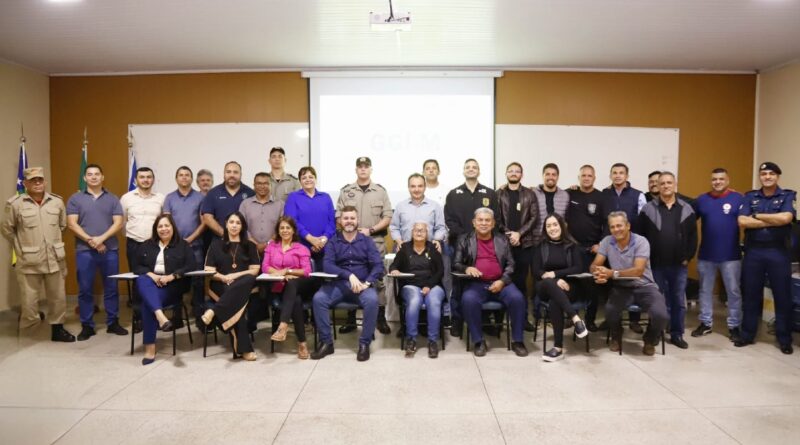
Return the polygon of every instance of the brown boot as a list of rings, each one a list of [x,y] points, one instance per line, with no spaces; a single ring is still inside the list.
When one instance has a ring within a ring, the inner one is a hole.
[[[644,355],[649,356],[653,356],[655,353],[655,346],[647,342],[644,342],[643,349],[642,351]]]
[[[609,344],[609,348],[611,352],[619,352],[621,347],[620,343],[619,341],[615,339],[611,339]]]
[[[306,342],[299,342],[298,345],[298,350],[297,354],[299,359],[303,359],[304,360],[309,359],[310,355]]]
[[[275,333],[271,336],[271,340],[280,342],[285,341],[287,336],[288,330],[288,324],[284,322],[281,322],[278,327]]]

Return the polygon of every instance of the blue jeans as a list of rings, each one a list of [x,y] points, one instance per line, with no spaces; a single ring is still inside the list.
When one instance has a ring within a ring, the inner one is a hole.
[[[369,345],[373,337],[378,315],[378,293],[374,287],[370,287],[357,294],[353,293],[348,281],[340,280],[332,283],[325,283],[313,297],[313,307],[315,321],[320,340],[323,344],[333,344],[330,316],[330,308],[343,301],[354,304],[359,304],[363,310],[363,323],[359,343],[363,345]]]
[[[95,327],[93,318],[94,308],[93,286],[96,272],[98,268],[103,278],[104,308],[107,316],[106,323],[110,325],[117,321],[119,309],[119,297],[116,280],[107,278],[111,275],[117,274],[119,270],[119,259],[117,250],[107,250],[105,254],[101,254],[95,250],[81,250],[76,252],[76,261],[77,277],[79,288],[79,294],[78,298],[81,324]]]
[[[741,261],[737,260],[721,262],[713,262],[699,259],[697,266],[699,277],[699,298],[700,312],[698,318],[701,323],[710,327],[713,326],[713,291],[715,283],[717,270],[719,269],[727,296],[727,305],[728,311],[727,324],[728,328],[738,328],[741,322],[742,304],[742,298],[739,281],[741,276]]]
[[[418,336],[418,331],[419,314],[424,303],[427,314],[427,321],[428,341],[435,342],[439,340],[440,321],[441,317],[442,303],[445,298],[445,290],[440,286],[436,286],[430,289],[428,295],[423,297],[421,288],[411,285],[406,285],[402,288],[401,293],[405,306],[405,320],[406,334],[407,338],[414,339]]]
[[[685,293],[687,281],[687,267],[682,265],[676,266],[668,266],[654,267],[652,270],[655,281],[664,297],[667,310],[670,316],[670,334],[675,337],[682,336],[684,332],[685,321],[686,303]]]
[[[180,281],[174,281],[163,287],[158,287],[152,279],[146,275],[142,275],[137,278],[135,282],[142,300],[141,313],[143,336],[143,344],[155,344],[158,322],[155,316],[155,311],[161,309],[165,306],[171,306],[177,304],[182,296],[183,286]]]
[[[476,343],[483,341],[482,322],[482,304],[488,300],[497,301],[504,304],[511,320],[512,341],[517,342],[523,342],[523,331],[526,314],[525,298],[514,284],[508,284],[498,293],[492,293],[488,290],[489,284],[475,280],[465,283],[461,298],[461,304],[464,316],[472,341]]]

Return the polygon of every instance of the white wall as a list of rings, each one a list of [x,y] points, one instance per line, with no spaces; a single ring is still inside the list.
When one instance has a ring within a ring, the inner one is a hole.
[[[16,191],[20,132],[20,122],[24,123],[25,135],[27,140],[26,147],[30,166],[45,166],[48,181],[50,177],[49,83],[49,76],[18,66],[0,61],[0,196],[4,200],[14,195]],[[10,263],[11,255],[10,244],[0,236],[0,294],[0,311],[19,305],[19,300],[16,281]]]
[[[780,187],[800,190],[800,62],[796,62],[788,66],[759,75],[756,130],[756,141],[754,186],[757,182],[757,169],[760,162],[769,161],[777,163],[783,171],[780,181]]]

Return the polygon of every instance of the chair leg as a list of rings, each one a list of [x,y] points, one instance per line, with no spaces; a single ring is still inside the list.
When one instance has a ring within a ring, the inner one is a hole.
[[[543,353],[547,351],[547,321],[549,318],[549,310],[546,310],[543,314],[543,316],[544,320],[542,321],[543,325]]]
[[[176,354],[176,350],[177,338],[176,329],[173,329],[172,332],[172,355],[175,356]]]
[[[534,326],[533,341],[534,343],[537,341],[539,324],[540,318],[536,317],[534,317]]]
[[[130,330],[131,338],[130,351],[130,355],[134,354],[135,322],[135,312],[132,308],[131,328]]]
[[[338,340],[337,339],[336,318],[336,311],[335,309],[331,309],[332,330],[332,332],[334,337],[334,341]]]
[[[203,357],[205,358],[207,355],[208,332],[208,325],[203,324],[204,331],[203,334]],[[216,329],[214,332],[215,338],[216,340]]]
[[[469,333],[468,326],[463,328],[466,332],[465,336],[466,340],[466,351],[469,352],[470,350],[470,337]],[[465,321],[464,324],[466,324]]]
[[[662,329],[661,336],[662,355],[663,357],[665,354],[665,334],[663,330]]]
[[[184,304],[182,303],[181,305],[183,313],[185,316],[186,323],[188,336],[189,336],[190,344],[194,345],[193,344],[193,340],[191,328],[191,322],[190,322],[188,310]]]

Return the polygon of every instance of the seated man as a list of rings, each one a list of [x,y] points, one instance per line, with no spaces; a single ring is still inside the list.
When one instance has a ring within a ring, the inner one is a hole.
[[[357,356],[357,361],[365,361],[369,359],[369,346],[373,337],[378,317],[378,295],[374,284],[382,278],[384,271],[382,259],[372,238],[363,234],[358,231],[358,218],[357,209],[352,206],[343,206],[340,217],[342,231],[335,234],[324,247],[323,269],[325,273],[333,274],[338,277],[330,282],[325,283],[313,297],[313,307],[320,343],[311,355],[312,359],[317,360],[334,353],[332,333],[329,312],[331,307],[343,301],[360,304],[363,310],[363,323]]]
[[[608,301],[605,307],[606,320],[611,330],[610,351],[618,352],[621,347],[621,313],[633,302],[649,314],[648,327],[643,337],[644,342],[643,353],[650,356],[655,355],[655,348],[669,319],[664,298],[654,280],[650,265],[650,246],[646,238],[631,232],[630,225],[626,213],[622,211],[614,211],[609,214],[607,220],[611,235],[604,237],[599,246],[597,254],[590,268],[596,283],[603,284],[616,280],[610,290]],[[611,269],[604,267],[607,259]]]
[[[528,352],[523,342],[523,330],[526,317],[524,296],[512,282],[514,263],[508,240],[505,236],[495,236],[493,231],[495,224],[494,213],[490,208],[482,207],[474,210],[473,226],[475,230],[459,237],[456,247],[453,267],[454,271],[466,274],[473,279],[464,282],[461,298],[461,307],[470,335],[475,343],[474,354],[479,357],[486,355],[487,349],[482,330],[482,303],[488,300],[498,301],[505,305],[511,319],[512,342],[511,349],[520,357],[527,356]]]

